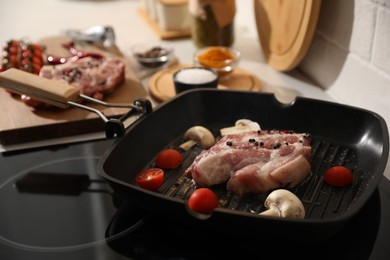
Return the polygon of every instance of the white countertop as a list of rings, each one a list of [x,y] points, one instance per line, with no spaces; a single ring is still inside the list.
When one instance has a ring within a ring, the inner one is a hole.
[[[2,43],[11,39],[27,38],[32,41],[36,41],[41,38],[60,34],[67,29],[84,29],[97,25],[111,25],[115,31],[117,45],[126,57],[130,57],[130,47],[138,42],[160,41],[159,37],[154,33],[137,12],[142,6],[142,0],[92,0],[88,1],[76,0],[13,0],[11,1],[1,1],[0,6],[0,42]],[[281,101],[286,102],[293,100],[295,96],[300,96],[332,101],[337,101],[319,87],[313,84],[297,71],[283,73],[275,70],[266,64],[263,57],[258,36],[253,9],[253,1],[236,1],[237,9],[235,21],[235,40],[234,47],[242,52],[240,67],[249,71],[258,76],[263,86],[262,91],[275,93],[276,97]],[[104,133],[96,134],[38,142],[7,147],[0,146],[0,151],[23,149],[29,147],[39,147],[59,143],[66,143],[85,140],[104,138]],[[176,56],[181,64],[192,64],[192,54],[196,49],[190,38],[185,38],[168,41],[174,45]],[[141,80],[148,91],[148,77]]]
[[[83,1],[79,0],[13,0],[11,1],[2,1],[0,5],[0,42],[2,43],[11,39],[27,38],[34,42],[44,37],[58,35],[67,29],[84,29],[97,25],[109,25],[114,28],[116,36],[116,44],[125,55],[130,58],[130,47],[138,42],[153,41],[160,41],[159,37],[151,29],[136,11],[143,6],[140,0]],[[327,93],[307,80],[297,71],[286,73],[279,72],[268,66],[264,61],[256,28],[254,14],[252,7],[252,1],[237,1],[237,12],[235,20],[235,40],[234,47],[242,52],[240,67],[249,71],[258,76],[263,86],[263,91],[272,92],[283,102],[292,101],[296,95],[325,100],[333,100]],[[175,54],[181,64],[192,64],[192,55],[196,48],[190,38],[170,40],[175,49]],[[61,140],[56,140],[26,144],[10,147],[0,147],[0,150],[20,149],[31,146],[41,146],[61,142],[71,142],[79,138],[65,138]],[[89,139],[103,138],[104,135],[94,134],[81,136],[82,140]],[[148,77],[141,81],[148,90]]]
[[[95,25],[110,25],[115,29],[117,45],[125,55],[130,55],[130,47],[136,43],[147,41],[161,41],[144,21],[136,11],[142,6],[140,0],[109,0],[105,1],[57,0],[40,0],[36,1],[22,0],[13,0],[11,1],[2,1],[0,5],[0,43],[11,39],[26,38],[35,41],[45,37],[59,34],[66,29],[85,29]],[[237,1],[237,12],[235,22],[235,39],[234,47],[242,51],[242,59],[239,66],[256,74],[265,85],[265,91],[272,91],[284,96],[298,95],[315,98],[331,100],[330,96],[314,85],[303,81],[297,73],[285,74],[272,69],[264,62],[258,37],[252,7],[252,1]],[[192,63],[192,57],[195,47],[190,38],[169,41],[175,46],[175,53],[180,63],[187,64]]]

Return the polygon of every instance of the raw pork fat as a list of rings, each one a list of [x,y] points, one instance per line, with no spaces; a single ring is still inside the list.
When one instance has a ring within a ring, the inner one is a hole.
[[[303,133],[296,133],[284,131],[271,130],[273,131],[254,131],[238,134],[227,135],[219,140],[214,146],[207,150],[202,151],[195,159],[191,166],[186,171],[187,174],[191,173],[196,184],[200,186],[210,186],[225,183],[227,182],[227,189],[234,194],[243,195],[247,193],[260,193],[281,187],[294,187],[305,179],[311,170],[310,160],[311,156],[310,135]]]

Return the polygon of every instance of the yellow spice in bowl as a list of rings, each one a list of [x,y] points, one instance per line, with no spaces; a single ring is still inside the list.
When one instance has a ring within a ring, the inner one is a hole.
[[[218,72],[220,78],[225,77],[232,72],[235,67],[237,63],[238,57],[228,49],[220,47],[209,47],[197,53],[195,57],[195,61],[200,65],[206,67],[214,69]]]

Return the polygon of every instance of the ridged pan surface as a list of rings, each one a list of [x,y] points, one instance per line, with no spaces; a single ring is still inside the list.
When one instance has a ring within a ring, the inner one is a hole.
[[[325,238],[338,230],[343,224],[357,213],[367,201],[375,190],[382,176],[387,162],[389,141],[387,127],[382,117],[375,113],[362,109],[329,102],[299,97],[290,104],[280,104],[272,94],[219,90],[194,90],[177,96],[159,107],[149,115],[143,117],[131,126],[124,137],[120,139],[108,150],[99,163],[98,170],[120,196],[132,203],[162,216],[184,221],[190,221],[205,227],[227,230],[237,233],[254,232],[258,231],[263,233],[275,234],[275,228],[286,237],[320,239]],[[312,137],[312,173],[301,184],[291,190],[300,198],[305,207],[306,217],[301,220],[269,218],[257,215],[264,210],[263,202],[268,194],[257,194],[240,197],[229,193],[223,184],[212,188],[220,199],[220,205],[211,216],[205,219],[194,217],[186,209],[186,201],[195,188],[191,177],[183,176],[184,171],[202,150],[201,146],[196,146],[186,152],[182,151],[184,162],[179,168],[172,170],[165,170],[165,180],[159,191],[149,191],[139,188],[135,182],[135,176],[142,170],[154,166],[155,157],[162,149],[170,147],[177,148],[182,143],[185,131],[192,126],[201,125],[210,129],[218,138],[220,128],[234,125],[235,121],[243,118],[258,122],[263,130],[291,130],[295,132],[309,133]],[[334,165],[344,165],[353,171],[353,183],[343,188],[334,188],[324,182],[323,175],[326,169]]]

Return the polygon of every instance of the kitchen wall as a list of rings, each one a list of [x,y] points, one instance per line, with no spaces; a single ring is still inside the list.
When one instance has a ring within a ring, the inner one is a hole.
[[[390,0],[322,0],[321,9],[316,31],[310,48],[299,68],[329,94],[338,100],[347,104],[362,107],[377,112],[385,118],[390,129]]]

